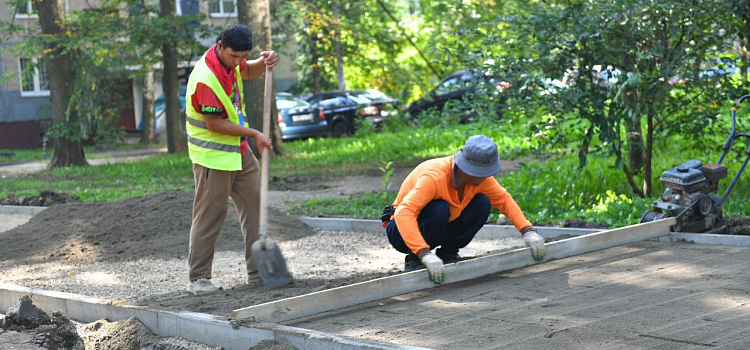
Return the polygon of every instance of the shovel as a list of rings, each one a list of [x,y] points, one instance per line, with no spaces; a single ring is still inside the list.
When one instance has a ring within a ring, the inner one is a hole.
[[[289,284],[292,280],[292,277],[288,270],[285,260],[276,242],[267,236],[267,224],[268,220],[267,213],[268,175],[269,153],[268,148],[263,148],[261,155],[260,211],[259,219],[260,223],[259,230],[260,238],[251,245],[251,249],[252,257],[258,269],[262,283],[267,286],[277,286]],[[266,68],[265,79],[263,124],[263,134],[270,139],[270,125],[272,82],[273,82],[272,69]]]

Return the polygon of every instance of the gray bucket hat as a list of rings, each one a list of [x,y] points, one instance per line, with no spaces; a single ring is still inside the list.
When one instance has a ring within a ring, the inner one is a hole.
[[[485,136],[481,135],[474,135],[469,138],[462,149],[456,153],[454,159],[456,164],[460,170],[469,175],[475,177],[489,177],[498,174],[501,170],[501,163],[498,154],[497,146],[492,140]]]

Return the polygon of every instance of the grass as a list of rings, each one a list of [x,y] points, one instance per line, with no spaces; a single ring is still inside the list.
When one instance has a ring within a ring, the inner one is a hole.
[[[287,143],[284,146],[291,155],[271,161],[271,167],[276,177],[299,177],[313,175],[330,177],[342,174],[378,174],[378,167],[388,162],[394,162],[395,167],[413,166],[426,159],[453,154],[462,146],[468,136],[476,134],[483,134],[493,138],[498,145],[504,158],[514,158],[530,152],[534,145],[532,141],[519,138],[510,124],[475,124],[455,126],[448,128],[433,127],[429,128],[404,128],[389,132],[359,134],[355,137],[337,139],[317,138]]]
[[[193,191],[193,180],[191,164],[186,153],[160,155],[144,159],[138,162],[105,164],[97,166],[79,167],[73,167],[65,169],[54,169],[41,173],[27,176],[23,178],[8,178],[0,180],[0,197],[6,197],[12,193],[18,196],[27,196],[36,195],[42,190],[51,190],[70,193],[77,195],[84,201],[91,202],[99,202],[114,201],[132,197],[172,190],[179,191]]]
[[[45,149],[41,148],[25,149],[0,149],[0,164],[5,163],[14,163],[35,161],[50,160],[53,155],[54,149],[51,148]],[[164,147],[166,144],[153,145],[142,145],[138,142],[133,144],[118,144],[106,149],[106,151],[140,149],[160,147]],[[96,146],[84,146],[84,152],[89,160],[101,157],[95,153],[105,151],[97,148]]]
[[[384,162],[394,161],[394,167],[415,165],[425,159],[451,154],[461,146],[467,136],[476,133],[483,133],[494,138],[503,151],[503,157],[513,157],[530,152],[532,142],[504,135],[513,133],[509,131],[509,125],[477,125],[461,125],[450,129],[438,128],[404,128],[391,132],[368,134],[363,132],[354,137],[338,139],[323,138],[284,143],[289,155],[271,160],[271,177],[298,179],[312,178],[319,179],[332,179],[339,176],[357,174],[379,174]],[[187,153],[175,154],[162,154],[131,163],[120,163],[62,169],[54,169],[22,178],[10,178],[0,179],[0,199],[12,194],[18,196],[36,196],[42,189],[74,194],[88,202],[106,202],[170,190],[190,192],[194,190],[192,167]]]

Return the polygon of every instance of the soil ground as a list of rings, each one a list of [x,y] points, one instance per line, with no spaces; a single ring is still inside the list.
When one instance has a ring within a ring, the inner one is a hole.
[[[383,233],[315,231],[297,219],[270,208],[269,234],[278,242],[295,280],[291,285],[272,288],[265,287],[258,281],[246,286],[244,278],[244,246],[235,210],[231,207],[216,246],[213,281],[224,288],[219,292],[201,296],[192,296],[185,292],[187,266],[186,262],[190,223],[191,193],[168,192],[110,203],[71,203],[55,205],[34,216],[27,223],[0,234],[0,282],[74,293],[173,310],[185,310],[229,316],[234,309],[372,279],[401,272],[404,256],[392,249]],[[462,251],[465,257],[508,249],[522,245],[521,239],[492,240],[477,240]]]

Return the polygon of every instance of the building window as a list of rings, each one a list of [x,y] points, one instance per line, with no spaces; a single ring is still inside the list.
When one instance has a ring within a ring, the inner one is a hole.
[[[37,58],[19,58],[19,63],[21,83],[21,96],[50,96],[49,85],[46,69],[43,61],[40,62]]]
[[[209,1],[208,4],[209,9],[209,13],[211,17],[232,17],[237,16],[236,7],[236,0],[222,0],[218,1]]]
[[[38,14],[34,0],[28,0],[24,3],[16,6],[16,18],[34,18],[38,17]]]
[[[149,7],[155,12],[150,14],[153,17],[158,17],[158,12],[160,12],[160,0],[148,0]],[[175,0],[175,13],[178,17],[182,15],[181,2],[180,0]]]

